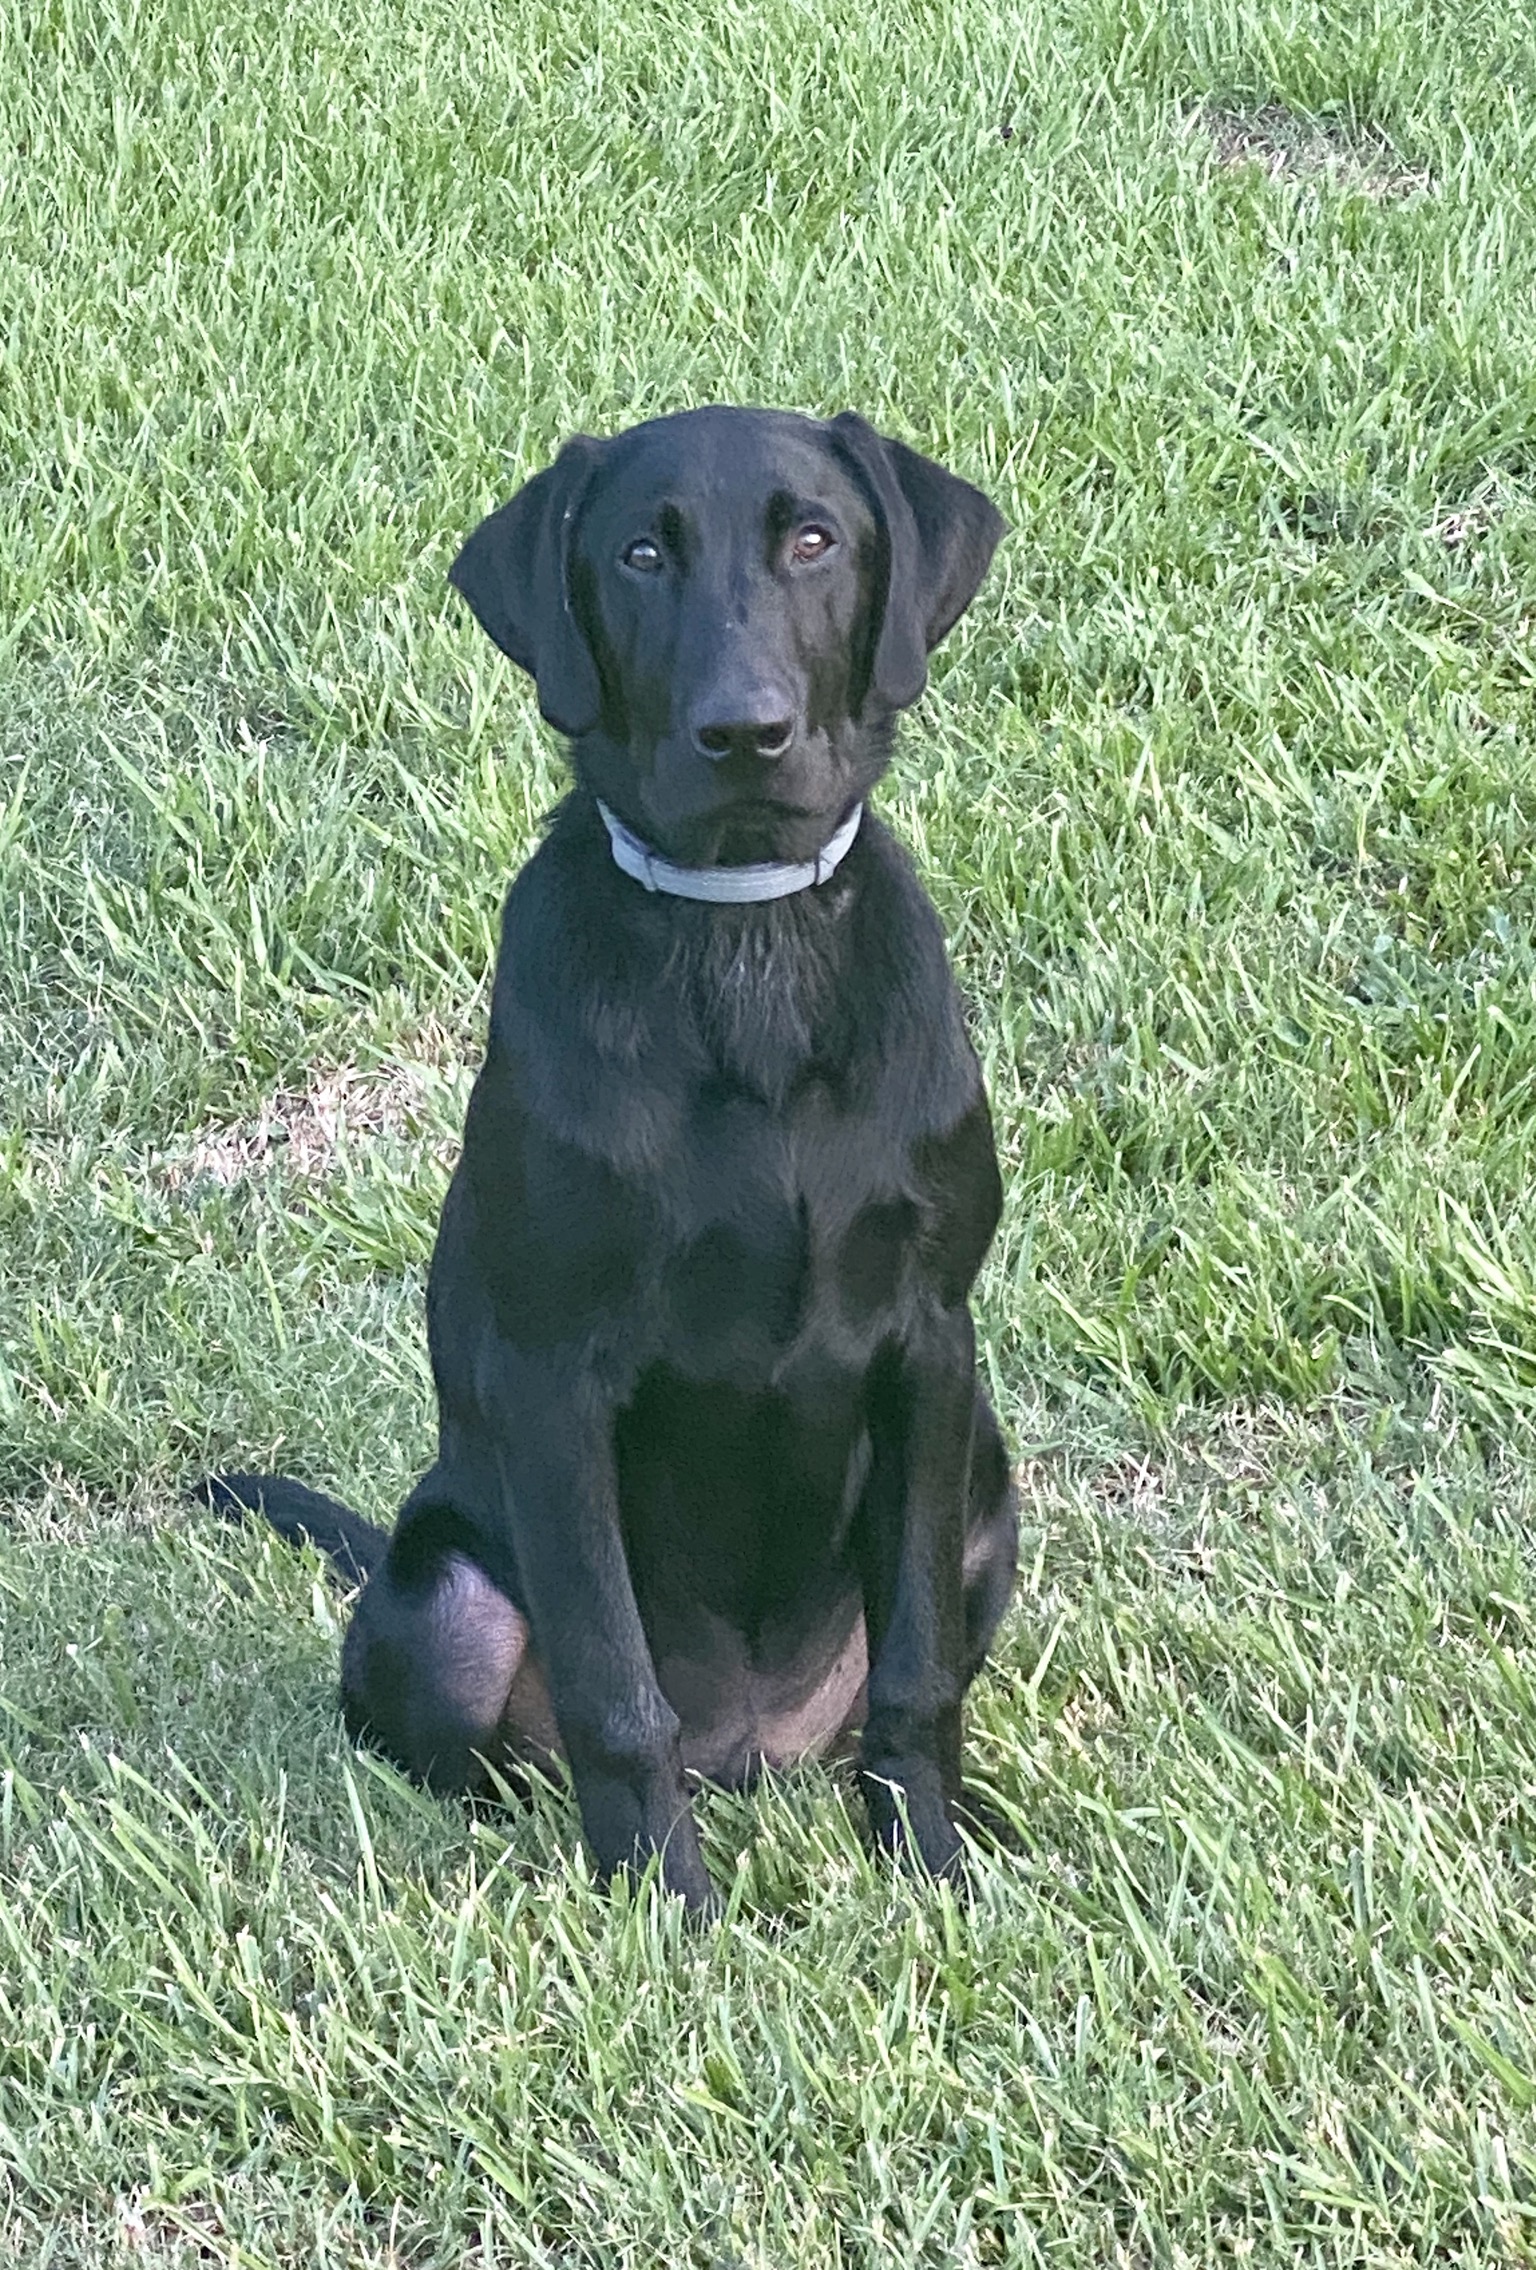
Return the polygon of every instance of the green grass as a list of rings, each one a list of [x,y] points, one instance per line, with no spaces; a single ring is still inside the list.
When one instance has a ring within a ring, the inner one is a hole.
[[[1521,10],[1477,0],[1062,0],[1061,6],[528,3],[0,0],[0,2260],[33,2266],[860,2266],[1528,2265],[1536,2261],[1536,1183],[1536,43]],[[1021,1838],[960,1900],[870,1871],[847,1786],[816,1771],[700,1810],[730,1920],[692,1937],[649,1891],[611,1903],[588,1880],[565,1801],[475,1824],[345,1749],[331,1707],[340,1605],[315,1566],[186,1513],[179,1486],[215,1460],[277,1461],[383,1512],[427,1455],[421,1276],[481,1028],[499,898],[562,777],[529,695],[446,597],[459,538],[568,434],[711,398],[862,411],[989,487],[1014,531],[910,730],[883,805],[917,849],[973,1000],[1008,1173],[1008,1213],[979,1303],[988,1363],[1025,1467],[1020,1603],[972,1716],[971,1758]]]

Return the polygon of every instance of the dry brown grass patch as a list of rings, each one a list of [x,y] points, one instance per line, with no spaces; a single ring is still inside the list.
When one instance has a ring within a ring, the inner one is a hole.
[[[300,1090],[279,1090],[266,1100],[253,1120],[208,1130],[193,1141],[182,1155],[166,1163],[165,1179],[174,1189],[205,1178],[229,1187],[274,1166],[304,1181],[323,1181],[333,1172],[342,1151],[383,1139],[421,1139],[436,1147],[455,1143],[462,1120],[469,1072],[434,1044],[440,1035],[422,1034],[419,1055],[375,1066],[344,1065],[319,1072]]]
[[[1245,112],[1212,105],[1199,114],[1198,121],[1211,140],[1220,163],[1229,168],[1258,166],[1273,180],[1324,180],[1377,200],[1402,197],[1429,189],[1429,171],[1403,166],[1380,131],[1336,120],[1307,118],[1273,102]]]
[[[1453,551],[1478,544],[1489,534],[1513,501],[1508,485],[1497,475],[1490,475],[1464,502],[1441,513],[1431,525],[1430,535],[1447,549]]]

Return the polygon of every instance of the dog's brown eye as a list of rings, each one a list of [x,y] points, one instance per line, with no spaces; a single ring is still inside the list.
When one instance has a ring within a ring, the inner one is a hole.
[[[663,565],[663,556],[659,546],[650,538],[637,538],[627,546],[621,556],[623,564],[637,572],[646,573],[657,573]]]
[[[799,529],[792,547],[792,557],[799,562],[809,562],[821,559],[835,546],[835,540],[830,531],[819,525],[811,524]]]

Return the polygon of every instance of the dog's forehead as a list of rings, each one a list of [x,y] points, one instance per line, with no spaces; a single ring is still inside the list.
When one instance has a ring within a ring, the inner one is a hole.
[[[756,523],[777,499],[787,496],[801,503],[821,502],[856,515],[863,506],[862,491],[841,460],[824,425],[784,412],[713,409],[682,413],[631,429],[610,442],[603,476],[591,501],[601,519],[654,513],[666,505],[707,524]]]

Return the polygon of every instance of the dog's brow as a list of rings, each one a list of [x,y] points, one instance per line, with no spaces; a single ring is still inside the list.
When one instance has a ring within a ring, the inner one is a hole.
[[[668,549],[677,558],[686,562],[690,549],[688,525],[685,516],[674,503],[666,502],[659,509],[656,516],[657,527]]]
[[[804,501],[796,492],[780,487],[771,492],[766,504],[765,519],[770,535],[776,539],[782,536],[795,521],[802,517],[806,509]]]

